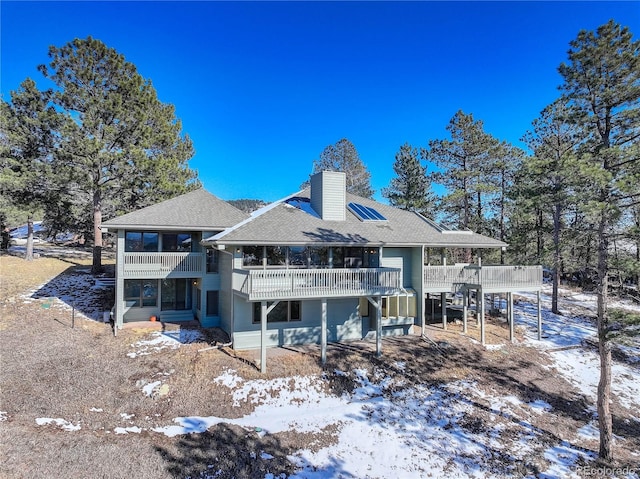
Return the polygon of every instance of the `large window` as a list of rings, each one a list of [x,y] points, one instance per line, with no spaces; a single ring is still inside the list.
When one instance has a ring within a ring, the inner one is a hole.
[[[219,316],[219,291],[207,291],[207,295],[206,302],[207,300],[206,309],[206,316]]]
[[[280,322],[299,321],[301,320],[301,301],[281,301],[267,314],[267,322],[270,323]],[[253,308],[253,323],[261,323],[261,302],[255,302]],[[273,303],[269,302],[267,307],[270,307]]]
[[[125,233],[125,252],[158,252],[158,242],[159,234],[156,232],[141,232],[129,231]]]
[[[299,246],[243,246],[243,266],[261,266],[266,262],[266,267],[316,268],[325,268],[330,266],[334,268],[378,268],[380,263],[379,254],[379,248],[351,247]]]
[[[344,249],[344,267],[351,268],[358,268],[362,267],[367,268],[375,268],[379,267],[379,248],[349,247]],[[334,268],[335,264],[335,255],[334,258]]]
[[[189,233],[162,233],[162,252],[191,252],[193,243],[192,239],[192,235]]]
[[[267,265],[274,266],[285,266],[287,261],[287,247],[281,246],[267,246],[266,251]]]
[[[264,250],[264,246],[243,246],[243,266],[262,266],[262,262]]]
[[[207,270],[206,268],[207,273],[218,273],[219,259],[219,250],[212,248],[207,248],[206,253],[206,262]]]
[[[192,308],[192,291],[191,280],[182,278],[183,279],[166,279],[162,280],[161,293],[161,310],[188,310]]]
[[[309,247],[310,267],[323,268],[328,267],[329,263],[329,247],[324,247],[314,246],[315,247]]]
[[[127,306],[134,307],[153,307],[157,306],[158,292],[158,280],[128,280],[128,279],[124,281],[124,298]]]
[[[308,252],[306,247],[302,246],[291,246],[288,248],[289,254],[289,266],[307,267],[308,263],[307,260],[308,256]]]

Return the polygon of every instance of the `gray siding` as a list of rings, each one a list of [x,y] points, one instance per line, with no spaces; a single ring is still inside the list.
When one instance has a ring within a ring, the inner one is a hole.
[[[402,271],[402,285],[405,287],[413,287],[414,279],[412,273],[413,269],[413,260],[414,248],[402,248],[386,247],[382,249],[381,267],[400,268]]]
[[[321,334],[321,300],[302,301],[302,320],[288,323],[268,323],[267,346],[272,346],[319,343]],[[327,338],[330,342],[361,339],[369,333],[369,319],[359,317],[359,302],[356,297],[346,299],[332,299],[327,301]],[[234,303],[235,326],[234,339],[234,349],[255,349],[260,347],[260,323],[252,323],[252,304],[236,296]]]
[[[221,250],[219,258],[219,274],[217,275],[219,279],[219,312],[220,314],[218,323],[220,328],[224,330],[233,339],[233,306],[234,296],[231,287],[233,264],[233,256]]]
[[[344,221],[346,212],[345,208],[346,204],[346,178],[344,173],[340,172],[323,171],[312,176],[310,181],[311,185],[311,207],[320,215],[323,220],[336,221]]]
[[[424,306],[425,302],[424,297],[424,290],[423,286],[424,278],[423,272],[424,268],[424,261],[422,247],[413,247],[412,266],[412,282],[413,288],[416,292],[417,317],[415,324],[420,325],[424,314]]]

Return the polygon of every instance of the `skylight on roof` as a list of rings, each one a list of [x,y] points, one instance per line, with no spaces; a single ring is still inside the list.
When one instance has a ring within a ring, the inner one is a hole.
[[[386,221],[387,219],[375,209],[358,203],[351,202],[347,205],[349,210],[354,214],[362,221]]]
[[[312,208],[310,203],[310,199],[302,197],[292,197],[283,202],[288,206],[297,208],[313,216],[318,218],[320,217],[316,211]]]

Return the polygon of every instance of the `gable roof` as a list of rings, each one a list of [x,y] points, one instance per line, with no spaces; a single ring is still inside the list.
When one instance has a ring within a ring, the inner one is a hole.
[[[199,189],[101,223],[106,227],[115,229],[119,228],[158,229],[187,229],[212,231],[225,229],[246,219],[248,215],[240,210],[203,189]]]
[[[346,204],[353,202],[376,209],[387,221],[362,221],[351,211],[347,208],[345,221],[325,221],[309,209],[310,189],[307,188],[254,212],[249,218],[231,228],[204,240],[207,243],[226,244],[279,245],[366,245],[452,247],[495,248],[505,246],[506,243],[468,231],[450,231],[438,226],[433,222],[416,213],[400,209],[348,193],[346,197]]]

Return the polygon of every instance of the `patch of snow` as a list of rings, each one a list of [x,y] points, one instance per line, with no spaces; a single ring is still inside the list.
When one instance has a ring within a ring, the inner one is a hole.
[[[260,456],[263,460],[269,460],[274,458],[275,457],[265,452],[262,452]]]
[[[9,418],[8,413],[5,411],[0,411],[0,422],[5,421]]]
[[[76,431],[81,429],[81,425],[75,425],[61,418],[36,418],[36,424],[41,425],[45,425],[54,423],[59,426],[66,431]]]
[[[93,412],[103,412],[103,409],[101,408],[97,408],[94,407],[90,408],[90,411]]]
[[[150,397],[153,393],[154,389],[162,384],[162,381],[156,381],[145,385],[142,389],[143,393],[147,396]]]
[[[217,417],[181,417],[173,420],[178,424],[152,429],[168,436],[202,432],[219,423],[232,424],[264,434],[294,430],[300,432],[316,432],[330,425],[338,425],[336,444],[316,451],[299,450],[288,458],[300,468],[291,478],[367,477],[422,477],[430,473],[435,476],[491,478],[509,476],[510,470],[491,472],[482,467],[498,454],[505,456],[505,464],[513,464],[526,458],[538,443],[541,432],[525,421],[516,422],[506,437],[517,434],[513,450],[505,451],[500,439],[505,430],[504,423],[488,423],[478,430],[466,426],[479,395],[493,401],[492,415],[510,417],[509,407],[528,406],[513,396],[496,397],[479,389],[474,382],[458,381],[442,387],[421,385],[394,391],[394,379],[378,372],[359,369],[352,372],[359,385],[352,393],[339,397],[325,392],[321,386],[322,378],[294,378],[294,384],[280,379],[248,381],[239,388],[246,400],[260,403],[252,413],[236,420]],[[546,452],[546,456],[555,456],[560,464],[553,464],[548,472],[569,470],[584,453],[566,444],[558,443]],[[541,401],[532,403],[539,408],[546,407]],[[270,395],[264,396],[259,391],[270,391]]]
[[[148,355],[167,349],[176,349],[185,344],[189,344],[195,342],[205,340],[200,331],[196,330],[182,329],[175,331],[167,331],[163,332],[157,331],[151,333],[146,338],[131,344],[131,348],[136,348],[135,352],[126,353],[131,358]]]
[[[561,443],[546,450],[544,454],[545,459],[550,462],[550,467],[546,470],[542,472],[541,477],[556,478],[554,477],[571,479],[580,477],[576,471],[576,465],[580,459],[589,460],[595,460],[595,454],[589,454],[572,447],[568,442],[562,442]]]
[[[597,337],[596,328],[589,320],[581,317],[562,316],[554,314],[548,310],[542,310],[543,336],[541,341],[537,341],[537,306],[527,302],[521,302],[514,310],[516,324],[524,324],[527,329],[525,345],[546,351],[553,362],[553,366],[558,373],[575,387],[581,394],[595,402],[600,372],[600,361],[597,352],[583,346],[587,340],[595,341]],[[640,409],[640,377],[633,368],[625,364],[614,362],[612,366],[612,392],[623,406],[632,410]],[[639,348],[633,350],[640,352]]]
[[[538,400],[528,403],[528,405],[532,411],[538,414],[540,414],[548,412],[552,410],[553,409],[551,405],[547,402],[539,399]]]
[[[599,440],[599,429],[596,422],[593,421],[577,430],[577,435],[587,439]]]
[[[214,382],[232,389],[238,386],[238,384],[242,383],[244,380],[237,375],[235,370],[231,369],[227,369],[218,377],[214,378]]]
[[[95,278],[89,273],[84,273],[77,271],[71,274],[61,274],[34,288],[21,295],[21,300],[26,303],[35,300],[46,300],[53,299],[53,306],[57,309],[69,312],[69,318],[71,315],[71,311],[75,310],[76,319],[78,316],[102,322],[103,322],[103,310],[96,298],[96,290],[94,289]]]
[[[493,351],[500,350],[504,348],[505,346],[505,344],[485,344],[485,349]]]
[[[124,420],[129,420],[136,416],[135,415],[135,414],[120,413],[121,418]]]

